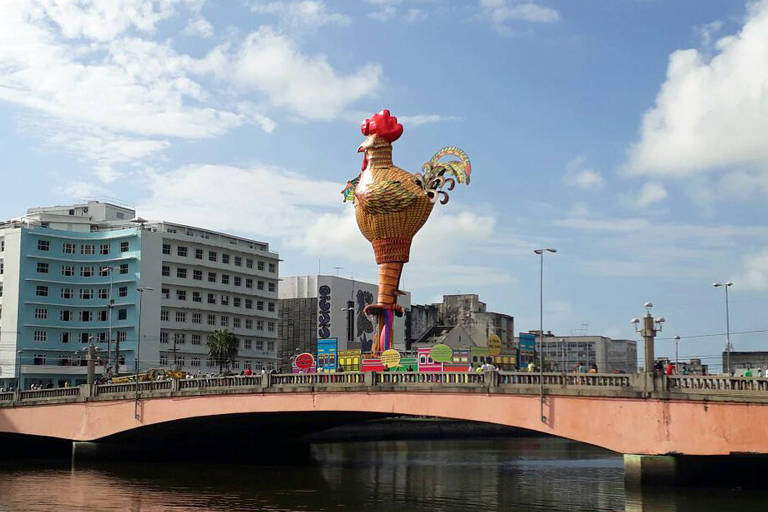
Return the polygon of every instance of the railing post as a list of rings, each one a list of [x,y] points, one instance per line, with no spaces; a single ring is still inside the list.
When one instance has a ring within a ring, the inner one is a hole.
[[[374,372],[366,372],[364,375],[364,381],[365,385],[369,387],[373,387],[374,385]]]
[[[174,378],[174,379],[171,380],[171,392],[174,393],[179,391],[179,380]]]
[[[96,384],[80,384],[79,387],[81,396],[86,398],[90,398],[96,395]]]
[[[17,403],[20,402],[21,402],[21,389],[17,388],[14,391],[14,396],[13,401]]]

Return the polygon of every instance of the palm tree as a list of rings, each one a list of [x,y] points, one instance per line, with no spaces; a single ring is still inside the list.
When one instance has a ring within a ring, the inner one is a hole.
[[[229,365],[234,361],[238,354],[238,341],[233,333],[225,329],[226,330],[217,330],[208,336],[207,343],[209,350],[208,356],[219,364],[219,373],[222,374],[222,369],[225,365],[229,370]]]

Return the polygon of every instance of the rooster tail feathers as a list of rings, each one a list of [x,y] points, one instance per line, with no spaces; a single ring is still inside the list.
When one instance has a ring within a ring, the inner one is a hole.
[[[444,171],[452,174],[459,183],[470,184],[471,164],[470,159],[464,151],[455,146],[448,146],[439,150],[430,160],[431,167],[436,170],[442,167]],[[447,156],[453,156],[459,158],[459,161],[453,160],[446,162],[439,161]]]

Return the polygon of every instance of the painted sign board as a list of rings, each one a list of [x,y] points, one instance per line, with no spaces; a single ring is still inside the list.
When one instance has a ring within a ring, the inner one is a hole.
[[[338,342],[336,338],[323,338],[317,340],[317,366],[318,372],[335,372],[337,367],[337,348]]]
[[[430,352],[430,356],[434,362],[449,362],[452,360],[453,352],[452,348],[450,346],[443,344],[437,344],[432,347]]]
[[[399,366],[401,358],[400,354],[397,350],[393,349],[389,349],[384,351],[381,355],[381,362],[388,368],[393,368]]]
[[[351,349],[347,350],[339,351],[338,356],[338,367],[343,369],[343,371],[348,372],[352,371],[355,372],[360,371],[360,364],[362,355],[360,349]]]
[[[315,363],[314,356],[310,353],[302,353],[297,356],[294,361],[294,366],[299,369],[304,370],[314,367]]]
[[[518,346],[519,348],[519,352],[521,356],[533,356],[535,351],[536,343],[536,339],[535,335],[528,333],[520,333]]]
[[[494,356],[498,356],[501,352],[502,347],[500,338],[497,334],[492,334],[488,339],[488,343],[489,355]]]
[[[381,372],[385,370],[385,367],[380,358],[362,358],[361,371],[364,372]]]
[[[416,357],[401,357],[399,365],[394,371],[403,372],[414,372],[418,371],[418,361]]]

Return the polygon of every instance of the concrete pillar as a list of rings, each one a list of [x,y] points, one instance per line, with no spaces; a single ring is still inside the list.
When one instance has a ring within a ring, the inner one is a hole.
[[[768,455],[739,454],[715,456],[673,455],[644,455],[624,454],[625,489],[634,489],[644,486],[689,485],[717,485],[758,486],[763,489],[765,485],[764,475],[768,472]]]
[[[374,373],[372,372],[368,372],[364,373],[364,381],[366,386],[371,387],[374,385]]]
[[[629,487],[636,487],[648,483],[672,483],[676,481],[677,477],[677,457],[665,455],[665,456],[625,454],[624,459],[625,484]]]

